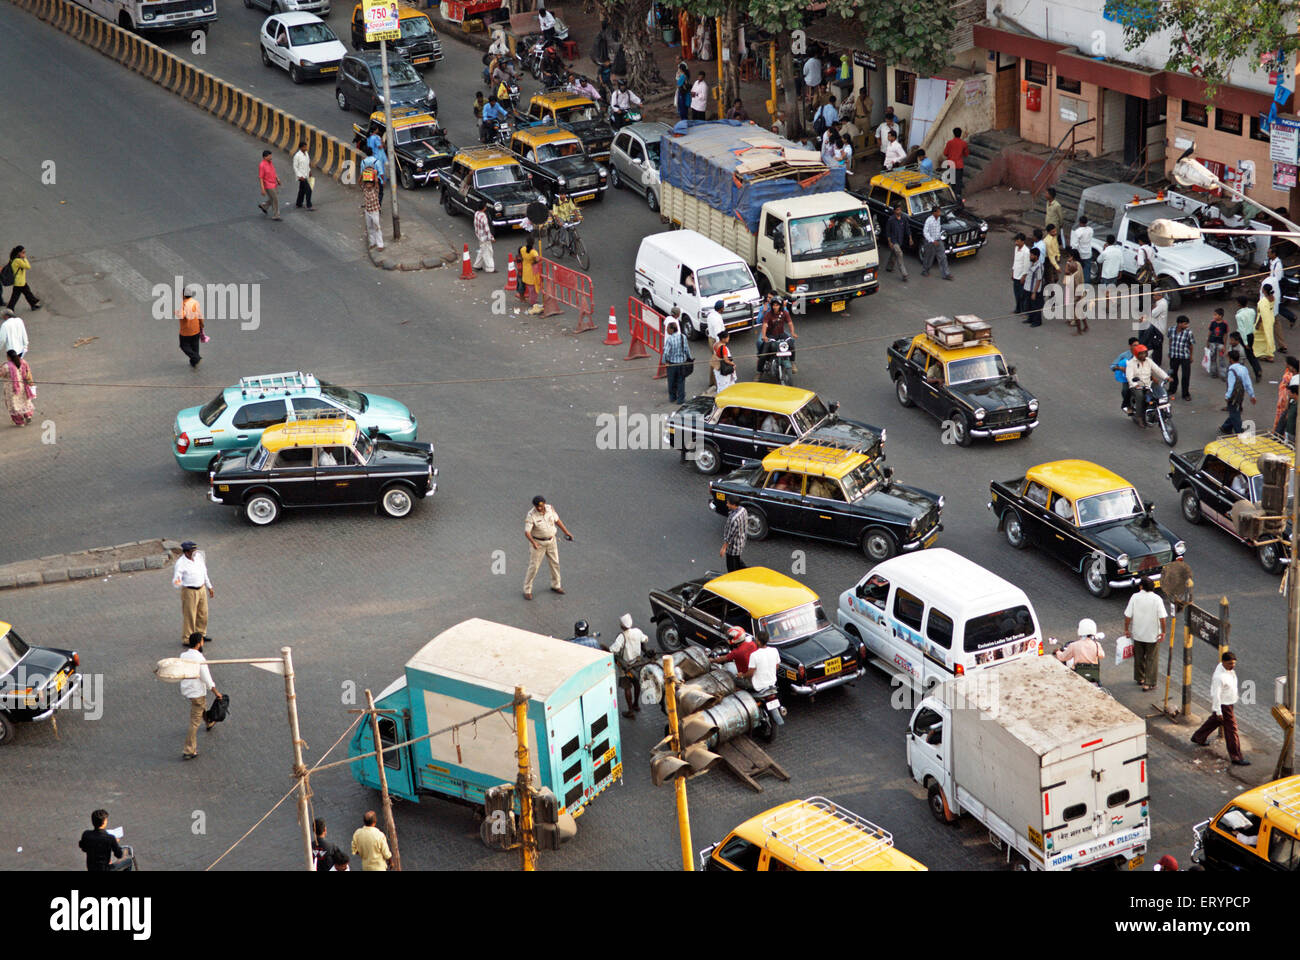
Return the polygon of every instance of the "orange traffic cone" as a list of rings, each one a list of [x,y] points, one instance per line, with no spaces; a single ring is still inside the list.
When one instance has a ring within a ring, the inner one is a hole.
[[[609,314],[609,319],[607,331],[607,335],[604,341],[604,345],[621,345],[622,341],[618,334],[617,321],[615,307],[611,306]]]
[[[475,276],[471,263],[471,259],[468,250],[468,244],[466,243],[463,248],[462,261],[462,268],[461,279],[473,279]]]
[[[517,288],[517,275],[515,262],[512,253],[508,255],[508,264],[507,277],[505,287],[506,291],[515,291]]]

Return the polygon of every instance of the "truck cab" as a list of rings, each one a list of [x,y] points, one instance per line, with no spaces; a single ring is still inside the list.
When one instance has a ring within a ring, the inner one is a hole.
[[[845,192],[802,196],[763,205],[759,231],[756,237],[755,272],[761,286],[786,294],[805,304],[829,303],[833,312],[844,310],[849,298],[875,293],[878,288],[878,254],[873,220],[868,207]]]

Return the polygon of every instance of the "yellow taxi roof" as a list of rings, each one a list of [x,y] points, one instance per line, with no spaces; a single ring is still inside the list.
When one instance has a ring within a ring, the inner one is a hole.
[[[1252,436],[1241,434],[1221,437],[1207,444],[1203,450],[1206,455],[1216,457],[1247,476],[1257,476],[1260,472],[1256,464],[1257,459],[1264,454],[1274,454],[1282,457],[1290,464],[1293,460],[1293,448],[1275,436],[1256,434]]]
[[[922,333],[915,336],[912,342],[914,346],[919,346],[946,363],[952,361],[975,357],[994,356],[1001,356],[1001,351],[991,342],[986,341],[975,345],[952,348],[946,347]]]
[[[454,160],[458,162],[464,162],[472,169],[479,169],[484,167],[518,163],[516,158],[499,147],[493,146],[480,146],[460,149],[455,156]]]
[[[1063,496],[1075,501],[1088,496],[1131,488],[1132,484],[1117,474],[1097,464],[1082,460],[1059,460],[1038,465],[1029,469],[1026,473],[1027,478],[1042,484]]]
[[[525,140],[535,146],[547,143],[562,141],[579,141],[575,134],[562,128],[553,126],[549,127],[525,127],[518,130],[514,133],[515,138]]]
[[[766,848],[771,855],[796,868],[808,871],[844,870],[859,871],[925,871],[927,867],[893,847],[892,835],[868,821],[821,797],[788,802],[749,819],[736,828],[735,833],[754,845]]]
[[[899,193],[907,195],[946,186],[942,180],[934,176],[917,171],[907,170],[880,173],[870,180],[872,185],[880,185]]]
[[[840,479],[863,464],[869,462],[870,458],[858,452],[811,443],[795,443],[770,452],[762,461],[763,468],[769,472],[783,470],[835,479]]]
[[[717,393],[715,400],[718,407],[736,406],[791,415],[817,396],[813,391],[774,384],[755,382],[739,382]]]
[[[540,103],[555,109],[559,109],[571,106],[595,103],[589,97],[568,91],[552,91],[535,94],[530,102]]]
[[[274,425],[265,429],[262,435],[261,444],[272,452],[288,447],[326,445],[351,445],[357,433],[357,424],[349,418],[293,421]]]
[[[722,575],[706,583],[705,588],[740,606],[757,619],[786,611],[801,605],[818,600],[818,595],[806,586],[779,572],[763,567],[749,567]]]
[[[1293,835],[1300,835],[1300,774],[1267,783],[1242,793],[1233,800],[1232,804],[1260,817],[1265,818],[1272,824]]]
[[[412,126],[426,124],[433,125],[437,124],[436,118],[427,112],[416,110],[408,110],[400,112],[394,110],[393,121],[394,127],[400,129]],[[377,114],[379,122],[383,123],[383,112]]]
[[[11,624],[6,622],[0,621],[0,636],[2,636],[8,632],[11,628]]]

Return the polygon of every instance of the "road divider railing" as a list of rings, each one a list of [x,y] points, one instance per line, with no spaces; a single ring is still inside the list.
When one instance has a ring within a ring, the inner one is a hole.
[[[578,312],[578,323],[572,334],[596,329],[592,318],[594,298],[592,280],[585,274],[543,257],[538,260],[537,268],[543,309],[540,316],[547,317],[563,314],[563,306],[574,307]]]
[[[67,0],[10,0],[13,4],[206,111],[266,143],[290,153],[305,141],[312,166],[326,175],[351,185],[362,158],[354,146],[322,131],[173,54],[130,31],[116,25]]]
[[[645,358],[649,355],[647,350],[652,351],[659,356],[658,367],[652,379],[661,379],[667,376],[663,359],[664,332],[663,315],[633,296],[628,296],[627,311],[630,339],[629,350],[625,360]]]

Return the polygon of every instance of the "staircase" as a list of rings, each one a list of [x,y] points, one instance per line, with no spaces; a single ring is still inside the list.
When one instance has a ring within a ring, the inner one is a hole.
[[[1064,172],[1054,185],[1067,223],[1072,223],[1076,218],[1082,191],[1095,185],[1118,182],[1134,183],[1136,188],[1138,177],[1133,168],[1108,156],[1099,158],[1089,158],[1063,162]],[[1045,186],[1024,218],[1025,223],[1032,227],[1043,227],[1047,198]],[[1169,186],[1169,181],[1160,175],[1154,173],[1144,189],[1158,191]]]
[[[1004,149],[1023,142],[1017,135],[1008,131],[991,130],[976,134],[969,138],[970,153],[965,162],[963,177],[967,193],[995,185],[981,182],[981,175],[987,167]]]

